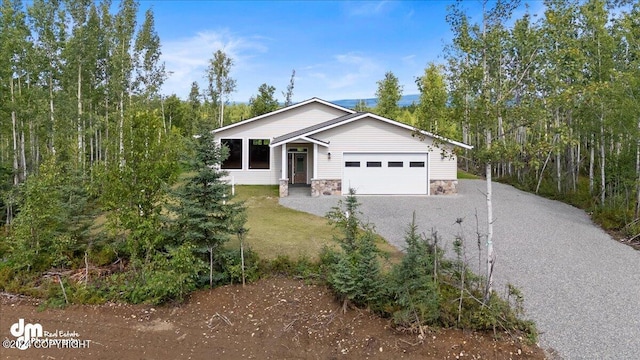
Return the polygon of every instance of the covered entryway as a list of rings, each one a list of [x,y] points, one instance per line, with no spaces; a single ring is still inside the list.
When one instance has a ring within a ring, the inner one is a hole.
[[[347,194],[350,188],[355,188],[356,194],[387,195],[428,195],[428,153],[343,153],[343,166],[342,189],[343,194]]]

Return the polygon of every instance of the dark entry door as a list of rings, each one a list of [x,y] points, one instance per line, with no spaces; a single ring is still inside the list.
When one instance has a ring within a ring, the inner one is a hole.
[[[289,155],[289,168],[292,174],[291,179],[292,184],[306,184],[307,180],[307,154],[303,153],[294,153]]]

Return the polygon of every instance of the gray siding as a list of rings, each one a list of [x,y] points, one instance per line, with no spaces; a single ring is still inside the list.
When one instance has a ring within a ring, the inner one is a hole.
[[[248,169],[248,139],[270,139],[284,134],[347,114],[343,111],[320,103],[312,103],[301,107],[296,108],[222,131],[215,134],[216,141],[232,138],[243,140],[243,170],[228,170],[230,179],[232,176],[235,184],[250,184],[261,185],[278,184],[282,168],[280,147],[270,149],[270,170]],[[310,167],[313,163],[313,158],[310,154],[308,161]],[[310,178],[312,171],[311,166],[308,173]],[[309,144],[310,153],[313,147]]]
[[[312,103],[305,106],[293,109],[238,126],[216,133],[216,139],[227,138],[266,138],[270,139],[288,133],[348,114],[341,110],[324,105],[320,103]]]
[[[312,136],[318,139],[331,142],[329,148],[320,147],[318,157],[318,179],[338,179],[342,177],[343,166],[342,153],[347,152],[429,152],[429,180],[456,180],[457,170],[455,157],[451,158],[447,156],[443,159],[441,155],[442,149],[434,146],[432,139],[427,138],[422,141],[417,137],[412,137],[412,131],[381,121],[369,118],[365,118],[345,125],[330,129]],[[331,159],[328,158],[328,152],[331,152]],[[445,149],[446,153],[450,153],[450,149]]]

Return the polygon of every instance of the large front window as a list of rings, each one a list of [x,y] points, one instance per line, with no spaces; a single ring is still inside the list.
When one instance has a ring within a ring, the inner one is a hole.
[[[249,169],[270,169],[270,140],[266,139],[249,139]]]
[[[242,139],[222,139],[221,142],[222,145],[227,147],[229,151],[228,156],[222,163],[222,169],[242,169]]]

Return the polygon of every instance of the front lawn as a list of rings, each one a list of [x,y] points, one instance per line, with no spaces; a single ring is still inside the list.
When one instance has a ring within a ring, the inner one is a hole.
[[[291,209],[280,205],[278,199],[278,186],[241,185],[236,187],[236,199],[245,201],[248,219],[246,226],[249,230],[246,242],[262,259],[274,259],[279,255],[284,255],[294,259],[304,256],[308,257],[312,260],[317,260],[323,246],[338,248],[338,244],[332,238],[339,233],[328,223],[326,218]],[[380,250],[388,254],[392,262],[402,257],[402,253],[381,238],[377,243]],[[237,247],[239,242],[235,239],[229,242],[228,246]]]

